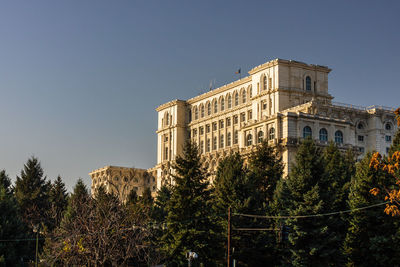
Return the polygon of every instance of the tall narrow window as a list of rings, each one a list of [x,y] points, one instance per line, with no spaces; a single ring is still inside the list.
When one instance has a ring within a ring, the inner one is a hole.
[[[220,148],[223,148],[224,146],[224,135],[221,135],[220,138]]]
[[[213,139],[213,150],[216,150],[217,148],[217,139],[216,135]]]
[[[244,89],[242,92],[242,103],[246,103],[246,92]]]
[[[194,111],[195,117],[194,115],[196,121],[198,118],[198,110],[196,106],[194,109]]]
[[[238,132],[236,129],[234,132],[234,138],[233,143],[236,144],[238,143]]]
[[[307,91],[311,91],[311,79],[308,75],[306,78],[306,89]]]
[[[231,134],[229,131],[227,134],[227,138],[226,143],[227,141],[227,146],[231,146]]]
[[[252,98],[252,88],[250,88],[249,91],[249,97]]]
[[[165,147],[164,159],[167,160],[168,160],[168,147]]]
[[[265,76],[263,76],[263,88],[261,89],[266,90],[267,90],[267,77]]]
[[[211,114],[211,104],[209,103],[207,103],[207,115],[210,116]]]
[[[207,139],[206,142],[206,152],[210,152],[210,139]]]
[[[335,143],[338,144],[343,144],[343,133],[339,130],[335,132]]]
[[[221,110],[222,112],[225,108],[225,101],[223,97],[221,99]]]
[[[214,113],[217,113],[218,111],[218,104],[216,100],[214,103]]]
[[[312,135],[312,131],[310,127],[309,126],[305,126],[303,129],[303,138],[307,138],[310,137],[311,139]]]
[[[201,105],[200,110],[200,114],[201,118],[203,118],[205,114],[204,107],[205,106]]]
[[[235,99],[235,105],[236,107],[239,103],[239,97],[237,92],[235,92],[234,101]]]
[[[323,129],[320,129],[319,134],[319,140],[324,142],[328,141],[328,133],[326,129],[325,128],[321,128]]]
[[[251,146],[252,144],[252,136],[253,135],[249,134],[247,136],[247,146]]]
[[[264,136],[264,135],[263,131],[259,131],[258,134],[258,143],[262,143]]]
[[[202,139],[200,142],[200,153],[203,154],[204,152],[204,142]]]
[[[272,126],[269,130],[269,140],[271,140],[275,139],[275,128],[273,127]]]
[[[229,110],[232,106],[232,96],[230,95],[228,95],[228,108]]]

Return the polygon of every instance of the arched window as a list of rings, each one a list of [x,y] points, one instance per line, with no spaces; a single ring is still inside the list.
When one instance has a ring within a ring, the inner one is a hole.
[[[328,133],[326,129],[325,128],[321,128],[323,129],[320,129],[319,134],[319,140],[322,141],[328,141]]]
[[[246,92],[244,89],[242,92],[242,103],[246,103]]]
[[[216,100],[214,103],[214,113],[217,113],[218,111],[218,104]]]
[[[194,119],[197,120],[198,118],[198,111],[197,107],[194,107]]]
[[[221,99],[221,110],[222,112],[225,108],[225,102],[223,96]]]
[[[311,139],[312,135],[312,131],[310,127],[309,126],[305,126],[303,129],[303,138],[307,138],[310,137]]]
[[[385,129],[389,131],[393,128],[392,127],[390,123],[386,123],[385,125]]]
[[[249,134],[247,136],[247,146],[251,146],[252,144],[252,136],[253,135]]]
[[[249,91],[249,97],[252,98],[252,88],[250,86]]]
[[[258,134],[258,143],[261,143],[263,141],[264,135],[263,131],[259,131]]]
[[[311,79],[308,75],[306,78],[306,89],[307,91],[311,91]]]
[[[210,116],[211,114],[211,105],[208,101],[207,106],[207,115]]]
[[[275,139],[275,131],[274,127],[273,127],[269,129],[269,140],[271,140]]]
[[[363,130],[364,128],[364,124],[361,122],[359,122],[357,126],[357,127],[359,130]]]
[[[228,95],[228,108],[229,110],[232,106],[232,96],[230,95]]]
[[[335,143],[338,144],[343,144],[343,133],[339,130],[335,132]]]
[[[261,89],[266,90],[267,90],[267,78],[264,74],[263,79],[263,88]]]
[[[234,101],[235,99],[235,105],[236,107],[239,103],[239,99],[238,94],[239,93],[235,92]]]
[[[201,118],[203,118],[205,114],[204,109],[204,107],[205,106],[201,105],[200,110],[200,114]]]

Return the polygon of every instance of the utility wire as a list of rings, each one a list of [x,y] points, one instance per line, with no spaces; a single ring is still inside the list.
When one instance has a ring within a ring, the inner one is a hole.
[[[318,217],[329,216],[357,211],[363,210],[375,207],[384,205],[390,202],[391,201],[387,201],[387,202],[380,203],[367,206],[359,208],[352,209],[341,211],[327,213],[317,214],[301,215],[293,216],[287,215],[289,216],[273,216],[255,215],[249,214],[235,213],[232,215],[236,216],[249,217],[254,218],[275,219],[290,219],[309,218]]]

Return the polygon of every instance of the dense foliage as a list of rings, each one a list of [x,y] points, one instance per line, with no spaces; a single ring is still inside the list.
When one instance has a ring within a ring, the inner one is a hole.
[[[34,262],[37,237],[41,265],[58,265],[149,266],[159,264],[170,266],[187,266],[186,252],[190,251],[197,252],[198,258],[192,260],[192,266],[226,266],[227,255],[228,209],[231,209],[231,258],[239,266],[395,266],[400,262],[400,229],[398,219],[393,212],[384,212],[385,201],[391,200],[387,194],[397,189],[396,181],[398,170],[395,164],[400,151],[399,132],[387,158],[370,153],[356,164],[353,151],[345,151],[332,143],[324,147],[318,146],[311,140],[303,140],[299,146],[297,155],[288,176],[283,178],[284,166],[277,152],[263,142],[255,151],[245,157],[235,153],[228,155],[219,163],[214,181],[210,184],[209,174],[205,170],[196,145],[191,143],[186,144],[183,155],[174,162],[174,183],[160,188],[154,200],[148,187],[140,196],[133,190],[128,197],[126,203],[121,203],[117,196],[111,195],[102,186],[93,197],[81,179],[77,181],[72,193],[68,194],[61,176],[51,182],[46,179],[38,158],[30,157],[17,178],[14,186],[4,170],[0,172],[0,265],[15,266]],[[392,206],[397,204],[393,195]]]

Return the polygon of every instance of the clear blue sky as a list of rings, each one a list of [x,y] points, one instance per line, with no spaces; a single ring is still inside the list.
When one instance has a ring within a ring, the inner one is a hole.
[[[70,190],[80,176],[90,186],[89,171],[107,165],[117,165],[150,168],[156,163],[156,106],[173,99],[187,99],[207,90],[210,80],[215,80],[218,86],[236,79],[234,72],[241,66],[243,74],[255,66],[274,58],[292,59],[314,64],[326,65],[333,69],[329,76],[329,88],[336,101],[366,106],[375,104],[399,107],[400,91],[399,85],[400,67],[400,1],[178,1],[85,1],[79,0],[57,1],[1,1],[0,14],[0,169],[5,169],[13,180],[31,155],[38,156],[49,179],[54,180],[60,173]]]

